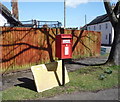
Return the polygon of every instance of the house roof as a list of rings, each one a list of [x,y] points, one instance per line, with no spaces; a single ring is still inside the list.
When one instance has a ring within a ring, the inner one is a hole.
[[[101,23],[105,22],[110,21],[108,15],[106,14],[102,15],[97,17],[88,24],[86,25],[92,25]]]
[[[97,17],[89,23],[82,27],[81,29],[87,30],[87,26],[92,25],[93,25],[105,22],[110,21],[108,15],[106,14],[102,15]]]
[[[5,18],[6,18],[9,23],[15,26],[22,26],[22,23],[14,17],[13,16],[8,8],[1,3],[0,4],[0,11]]]
[[[110,20],[107,14],[105,14],[97,17],[88,24],[86,25],[92,25],[101,23],[110,21]],[[120,10],[117,10],[116,14],[119,15],[120,15]],[[113,11],[116,11],[116,8],[114,8]],[[117,4],[118,4],[118,3],[117,2]]]

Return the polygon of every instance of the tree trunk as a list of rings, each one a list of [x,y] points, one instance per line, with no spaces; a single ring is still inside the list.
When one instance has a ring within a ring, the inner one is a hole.
[[[116,25],[116,27],[114,28],[114,40],[112,45],[111,51],[108,59],[108,58],[107,63],[111,63],[111,64],[120,65],[120,20],[119,20],[119,23]],[[120,18],[119,18],[120,19]]]
[[[108,15],[111,23],[114,29],[114,38],[110,54],[108,59],[106,63],[112,63],[110,64],[120,65],[120,14],[118,18],[117,12],[118,13],[120,13],[120,0],[118,0],[117,4],[114,10],[112,10],[112,8],[110,4],[109,0],[104,0],[104,4]]]
[[[115,42],[115,46],[114,44],[115,48],[115,51],[113,57],[115,65],[120,65],[120,18],[119,16],[119,21],[115,29],[116,30],[115,34],[116,32],[115,37],[116,35]]]

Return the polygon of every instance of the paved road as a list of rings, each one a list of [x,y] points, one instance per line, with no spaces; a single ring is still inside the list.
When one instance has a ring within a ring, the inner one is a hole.
[[[66,65],[68,71],[73,71],[77,69],[85,67],[90,64],[90,65],[93,64],[93,65],[97,64],[101,64],[106,62],[108,57],[109,56],[102,56],[100,57],[95,57],[85,58],[77,60],[74,60],[72,61],[76,62],[76,64],[68,63]]]
[[[77,92],[70,94],[65,94],[57,96],[51,98],[43,99],[46,100],[118,100],[118,89],[116,88],[112,89],[109,89],[97,92]]]

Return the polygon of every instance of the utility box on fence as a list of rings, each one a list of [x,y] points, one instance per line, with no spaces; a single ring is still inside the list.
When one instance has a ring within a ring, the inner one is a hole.
[[[56,57],[58,57],[60,59],[68,59],[72,58],[72,34],[58,34],[60,35],[56,35],[56,46],[55,44],[56,48]]]

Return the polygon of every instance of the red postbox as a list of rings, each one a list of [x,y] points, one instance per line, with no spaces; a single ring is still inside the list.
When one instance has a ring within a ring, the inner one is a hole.
[[[72,58],[72,34],[58,34],[60,35],[56,35],[56,57],[58,57],[60,59],[68,59]]]

